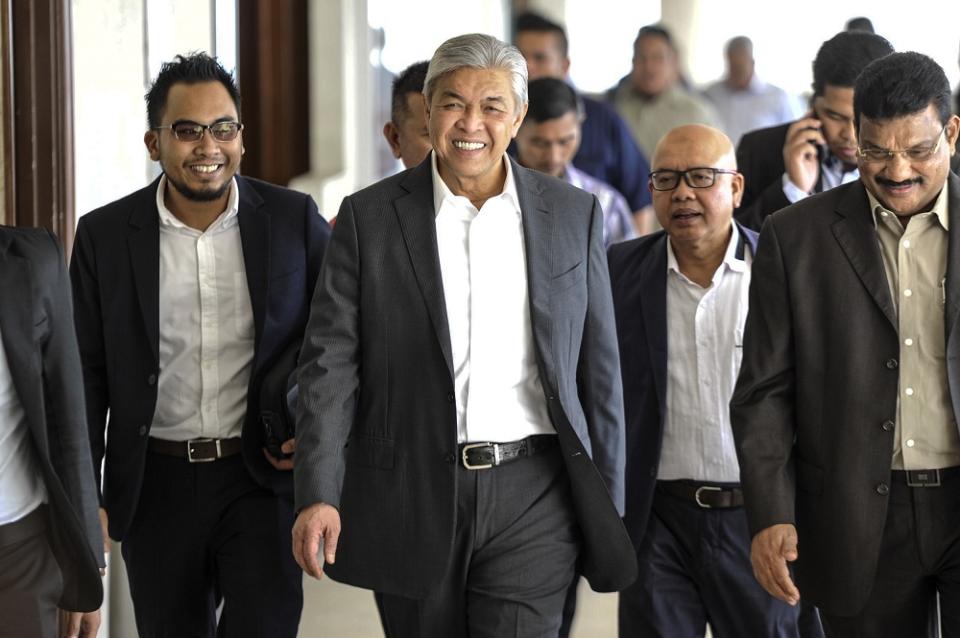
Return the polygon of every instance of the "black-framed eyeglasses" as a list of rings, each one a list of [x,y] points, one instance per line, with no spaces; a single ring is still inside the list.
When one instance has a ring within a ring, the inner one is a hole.
[[[709,167],[693,167],[683,171],[665,169],[654,171],[649,174],[649,180],[653,189],[657,191],[670,191],[676,189],[682,177],[687,185],[692,188],[708,188],[714,185],[718,174],[729,174],[736,175],[739,171]]]
[[[858,146],[857,153],[860,158],[866,162],[871,163],[879,163],[891,160],[897,155],[903,154],[908,160],[918,162],[924,162],[933,158],[939,147],[941,140],[944,139],[945,124],[942,128],[937,137],[936,143],[912,147],[904,150],[893,150],[877,147],[871,147],[863,148]]]
[[[232,121],[221,121],[206,125],[181,120],[170,125],[151,127],[155,130],[169,129],[177,140],[187,142],[197,142],[201,140],[205,131],[209,130],[211,135],[216,141],[225,142],[233,141],[243,128],[243,123]]]

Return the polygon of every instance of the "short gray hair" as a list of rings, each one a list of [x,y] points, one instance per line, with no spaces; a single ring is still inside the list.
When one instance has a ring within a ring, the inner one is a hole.
[[[438,80],[444,76],[461,68],[504,70],[510,72],[512,91],[518,112],[528,102],[527,89],[528,72],[525,60],[517,48],[486,34],[473,33],[454,37],[440,45],[430,61],[424,84],[423,94],[428,105]]]

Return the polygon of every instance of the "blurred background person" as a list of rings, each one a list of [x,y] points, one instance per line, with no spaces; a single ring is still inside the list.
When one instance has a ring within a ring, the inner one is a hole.
[[[719,127],[721,123],[716,111],[703,98],[688,91],[681,85],[680,60],[670,32],[660,24],[641,27],[635,40],[631,73],[623,78],[616,86],[608,91],[607,97],[628,124],[642,152],[649,157],[661,137],[672,128],[685,124],[698,123]]]
[[[422,90],[429,62],[422,61],[410,65],[393,80],[391,94],[391,119],[383,126],[383,135],[390,147],[394,157],[402,162],[404,168],[411,168],[424,160],[432,148],[427,127],[426,110]]]
[[[797,108],[797,100],[781,88],[765,82],[756,74],[752,40],[745,36],[737,36],[726,43],[725,54],[727,72],[725,77],[707,86],[703,92],[713,105],[721,119],[722,129],[736,146],[744,133],[760,128],[776,125],[790,121],[801,114]]]
[[[605,246],[636,236],[630,209],[624,197],[610,185],[587,174],[573,166],[572,160],[580,144],[583,118],[579,97],[571,87],[561,80],[548,77],[530,81],[528,89],[529,109],[516,137],[517,155],[521,165],[561,179],[596,196],[604,213],[604,242]]]
[[[649,169],[648,160],[638,147],[628,126],[610,105],[577,92],[581,105],[582,117],[580,142],[572,161],[577,169],[612,186],[625,197],[632,211],[637,214],[648,212],[651,198],[645,182]],[[568,81],[569,63],[567,34],[562,26],[535,13],[523,13],[515,20],[514,43],[526,59],[530,81],[545,77]],[[515,155],[515,146],[511,144],[510,152]]]

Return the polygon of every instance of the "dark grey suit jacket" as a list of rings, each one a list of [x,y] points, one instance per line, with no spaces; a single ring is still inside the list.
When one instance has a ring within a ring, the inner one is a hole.
[[[73,611],[92,611],[99,608],[104,596],[99,568],[104,565],[103,541],[97,510],[97,492],[86,427],[82,375],[72,317],[70,286],[63,255],[56,241],[49,232],[42,229],[0,227],[0,331],[13,382],[28,423],[31,441],[48,494],[48,536],[63,575],[64,587],[59,607]]]
[[[890,483],[894,431],[883,424],[895,418],[898,384],[899,345],[896,316],[864,187],[860,180],[811,197],[771,216],[764,225],[752,271],[749,315],[746,323],[742,367],[730,408],[751,534],[778,523],[795,523],[800,540],[796,574],[801,596],[832,615],[855,615],[866,603],[876,571],[888,502],[885,486]],[[957,329],[960,297],[960,178],[948,176],[950,234],[948,254],[946,308],[946,363],[955,419],[960,413],[960,333]]]
[[[323,501],[339,508],[343,526],[335,564],[326,569],[335,579],[386,593],[424,597],[437,587],[453,544],[456,508],[457,437],[451,350],[438,254],[430,161],[347,197],[342,204],[313,303],[301,358],[297,461],[295,479],[297,508]],[[594,196],[512,163],[523,218],[533,339],[548,411],[559,436],[583,536],[582,570],[596,590],[615,590],[631,584],[636,572],[634,553],[620,518],[623,505],[624,436],[620,375],[608,274],[602,239],[602,212]]]

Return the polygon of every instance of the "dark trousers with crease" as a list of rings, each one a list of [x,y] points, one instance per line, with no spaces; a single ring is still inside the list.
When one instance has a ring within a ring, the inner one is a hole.
[[[62,573],[48,541],[45,508],[41,506],[20,520],[0,526],[0,638],[51,638],[57,636],[57,606],[63,587]]]
[[[140,638],[248,638],[293,638],[297,633],[302,605],[302,574],[292,557],[291,534],[293,519],[292,503],[253,483],[239,455],[207,463],[190,463],[185,459],[148,452],[142,488],[136,515],[121,544]],[[215,611],[222,599],[223,605],[218,625]]]
[[[566,591],[572,579],[580,545],[580,536],[572,505],[568,479],[558,447],[536,455],[486,470],[458,469],[458,502],[454,546],[445,576],[432,597],[418,600],[376,592],[375,598],[387,638],[555,638],[559,629]]]
[[[844,617],[821,613],[826,635],[830,638],[880,638],[937,636],[936,596],[940,597],[940,624],[944,638],[960,638],[960,466],[941,471],[941,485],[937,487],[908,487],[904,472],[893,472],[889,496],[887,517],[882,538],[877,571],[872,591],[865,607],[857,616]]]
[[[753,576],[749,555],[751,541],[743,508],[705,509],[657,488],[646,532],[638,548],[639,579],[619,595],[619,637],[624,638],[687,638],[704,635],[708,623],[715,638],[763,637],[768,638],[795,638],[800,635],[798,624],[799,609],[776,599],[765,592]]]

